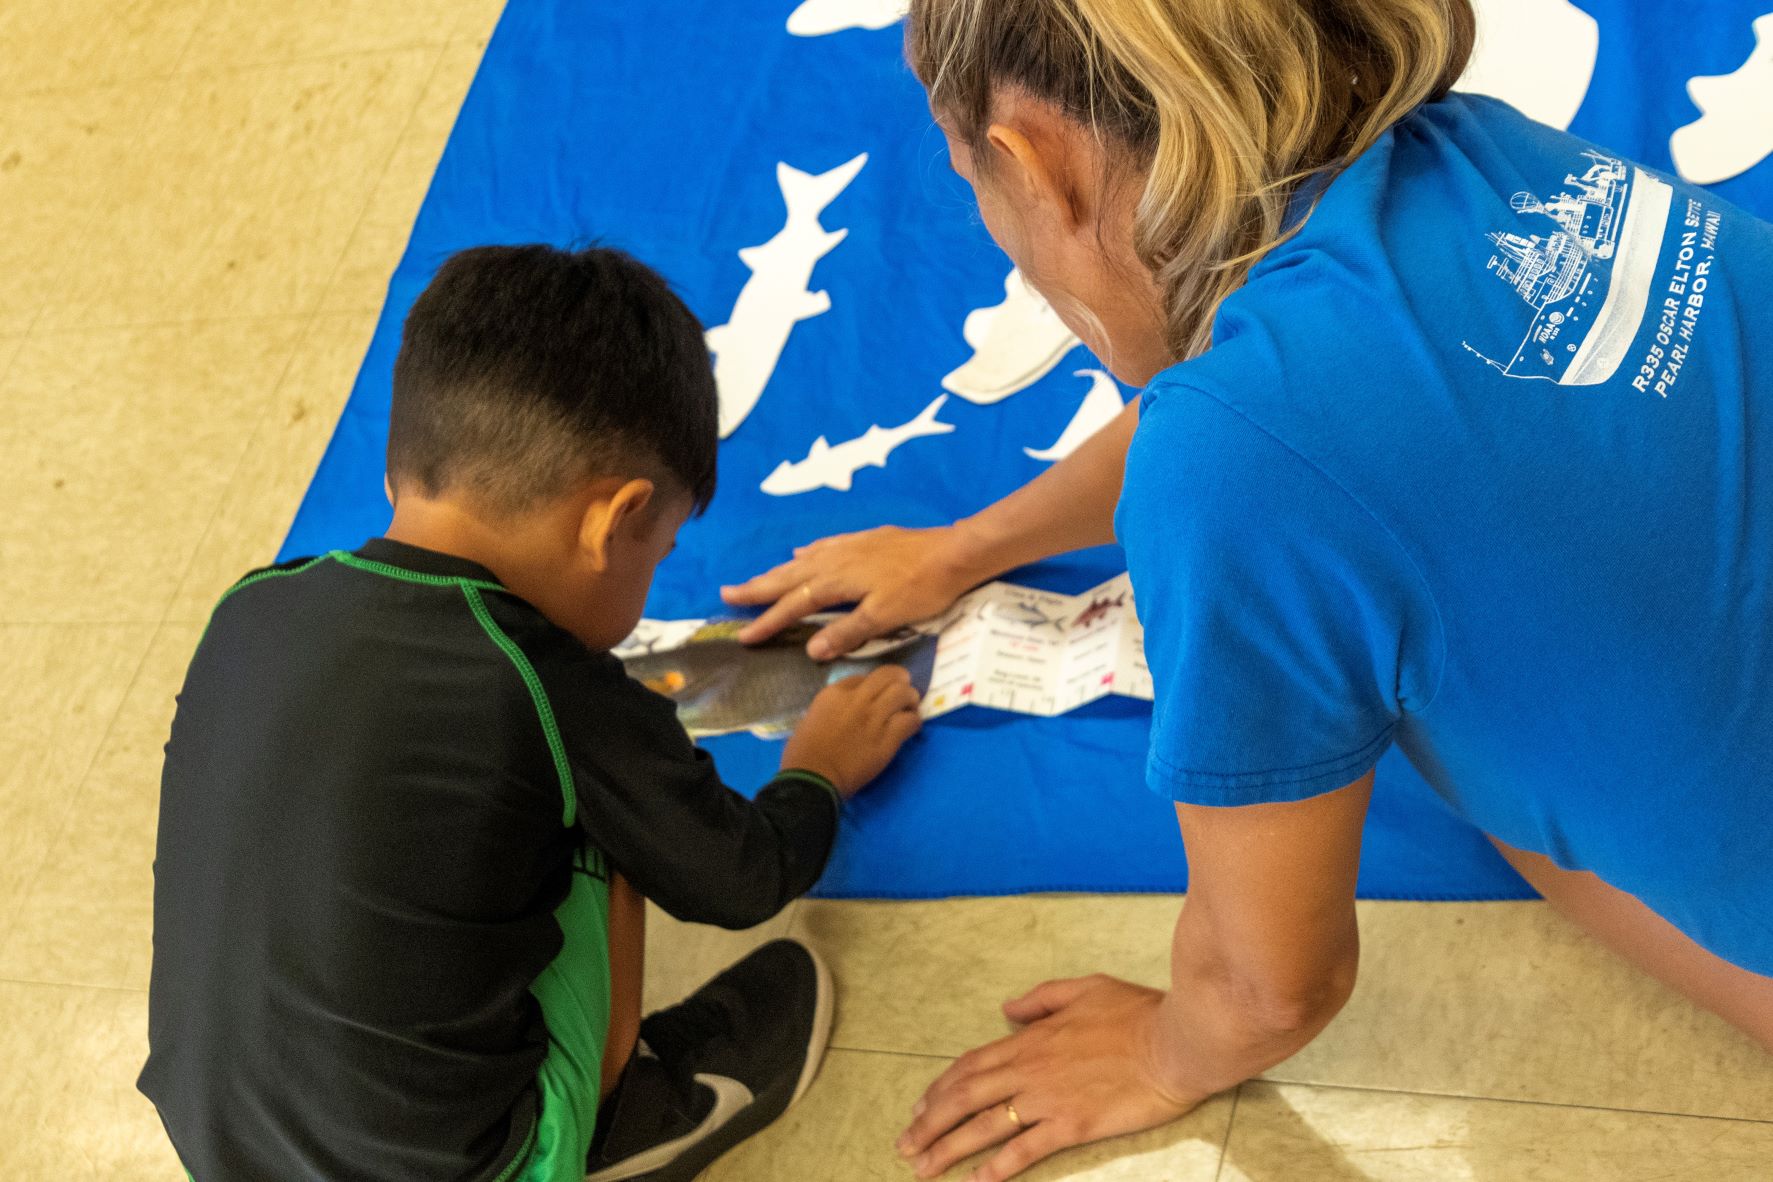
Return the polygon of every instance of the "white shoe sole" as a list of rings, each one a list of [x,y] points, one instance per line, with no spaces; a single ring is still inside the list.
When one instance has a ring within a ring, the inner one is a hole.
[[[795,1090],[789,1102],[790,1107],[801,1099],[815,1078],[827,1049],[834,1021],[835,1001],[834,978],[822,958],[811,947],[802,943],[812,960],[816,975],[816,995],[812,1034],[803,1068]]]

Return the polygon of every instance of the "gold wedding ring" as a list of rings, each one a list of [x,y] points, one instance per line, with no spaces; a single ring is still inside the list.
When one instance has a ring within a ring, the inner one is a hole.
[[[1015,1126],[1019,1128],[1025,1127],[1024,1122],[1018,1113],[1013,1103],[1006,1101],[1004,1107],[1006,1115]]]

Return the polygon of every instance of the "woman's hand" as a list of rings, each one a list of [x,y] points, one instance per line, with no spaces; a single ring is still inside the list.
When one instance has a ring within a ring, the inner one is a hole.
[[[854,603],[856,607],[812,636],[807,651],[816,660],[829,660],[893,629],[937,616],[982,578],[971,573],[967,540],[959,526],[917,530],[887,527],[827,538],[796,549],[791,560],[738,586],[722,588],[723,597],[730,606],[770,606],[739,635],[746,644],[762,641],[808,615],[839,604]]]
[[[1004,1006],[1005,1015],[1023,1027],[1017,1033],[963,1055],[931,1085],[913,1111],[914,1119],[896,1146],[921,1178],[934,1178],[962,1159],[997,1144],[1008,1143],[970,1176],[968,1182],[1003,1182],[1059,1150],[1099,1139],[1155,1127],[1183,1116],[1207,1097],[1175,1090],[1159,1074],[1163,992],[1100,976],[1048,982]]]

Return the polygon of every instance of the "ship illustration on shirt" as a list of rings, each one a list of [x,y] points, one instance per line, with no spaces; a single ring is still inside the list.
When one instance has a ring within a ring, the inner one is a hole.
[[[1465,348],[1509,377],[1548,380],[1564,385],[1596,385],[1613,377],[1642,324],[1673,201],[1670,185],[1621,160],[1588,149],[1586,171],[1565,176],[1565,190],[1544,200],[1528,192],[1515,193],[1510,203],[1517,215],[1532,222],[1486,235],[1495,248],[1486,269],[1515,291],[1535,314],[1519,346],[1507,361],[1496,360],[1465,342]]]

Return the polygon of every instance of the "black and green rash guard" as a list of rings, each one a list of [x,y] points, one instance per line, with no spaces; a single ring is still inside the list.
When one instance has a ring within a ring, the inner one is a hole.
[[[140,1080],[195,1182],[254,1180],[533,1182],[581,1178],[594,1120],[609,1005],[607,886],[613,870],[677,918],[738,928],[763,921],[812,885],[825,864],[838,825],[836,793],[819,777],[787,772],[749,801],[722,784],[710,759],[687,740],[668,702],[628,679],[613,657],[589,651],[473,562],[379,539],[358,550],[274,567],[243,578],[218,607],[188,671],[166,752],[155,873],[149,1056]]]

